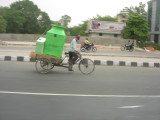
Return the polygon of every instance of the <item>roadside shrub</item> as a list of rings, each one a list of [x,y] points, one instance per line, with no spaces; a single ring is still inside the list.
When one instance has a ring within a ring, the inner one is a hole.
[[[157,50],[160,50],[160,44],[154,43],[145,43],[145,47],[149,46],[152,47]]]

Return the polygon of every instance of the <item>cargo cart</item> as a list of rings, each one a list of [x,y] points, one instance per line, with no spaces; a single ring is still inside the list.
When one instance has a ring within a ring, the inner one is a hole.
[[[45,74],[50,72],[55,66],[60,67],[68,68],[69,66],[68,62],[69,58],[69,53],[67,52],[65,52],[65,56],[64,58],[60,58],[53,56],[39,53],[33,52],[31,52],[30,55],[30,57],[35,59],[36,60],[35,65],[36,71],[42,74]],[[82,57],[79,53],[78,56],[78,60],[77,58],[76,62],[78,65],[79,70],[84,74],[89,74],[93,72],[95,68],[95,64],[94,63],[91,59],[86,58],[82,58]],[[67,60],[66,61],[66,62],[63,61]]]

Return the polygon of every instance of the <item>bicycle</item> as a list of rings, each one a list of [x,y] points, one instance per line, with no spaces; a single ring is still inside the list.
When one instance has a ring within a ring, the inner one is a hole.
[[[65,52],[65,57],[63,59],[59,58],[49,55],[42,54],[38,53],[32,52],[30,56],[32,57],[30,58],[35,58],[36,60],[35,67],[37,72],[41,73],[42,74],[46,74],[50,72],[55,66],[67,68],[69,67],[68,61],[69,59],[69,53],[67,52]],[[86,74],[90,74],[94,71],[95,67],[95,65],[93,61],[91,59],[87,58],[82,58],[81,54],[78,54],[78,59],[74,62],[77,63],[78,63],[78,67],[81,72],[81,73]],[[64,63],[64,62],[67,58],[67,63]]]

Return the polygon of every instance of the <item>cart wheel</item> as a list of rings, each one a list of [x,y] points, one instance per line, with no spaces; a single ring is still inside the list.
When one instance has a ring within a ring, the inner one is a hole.
[[[54,66],[49,60],[44,58],[45,59],[37,60],[36,61],[35,65],[37,72],[38,72],[42,74],[45,74],[51,71]]]
[[[97,52],[97,48],[96,47],[92,47],[92,52]]]
[[[93,72],[95,68],[95,64],[94,63],[91,59],[86,58],[82,59],[79,63],[79,70],[84,74],[89,74]]]

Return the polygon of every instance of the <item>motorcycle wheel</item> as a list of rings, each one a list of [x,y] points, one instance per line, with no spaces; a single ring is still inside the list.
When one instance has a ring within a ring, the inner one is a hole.
[[[124,51],[125,49],[125,47],[123,46],[121,46],[121,51]]]
[[[81,48],[80,49],[81,52],[85,52],[86,49],[83,47]]]
[[[92,47],[92,52],[97,52],[97,48],[96,47]]]
[[[133,48],[129,49],[129,51],[131,52],[135,49]]]

